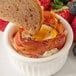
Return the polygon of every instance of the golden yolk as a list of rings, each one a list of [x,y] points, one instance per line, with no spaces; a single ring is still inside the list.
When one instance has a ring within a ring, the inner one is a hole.
[[[40,30],[37,34],[33,35],[32,38],[36,40],[41,41],[53,38],[55,38],[58,33],[54,28],[51,28],[51,27],[44,24],[43,24]]]

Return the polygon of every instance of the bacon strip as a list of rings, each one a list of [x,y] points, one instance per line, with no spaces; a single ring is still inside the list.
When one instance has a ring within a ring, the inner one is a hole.
[[[24,52],[25,51],[25,55],[30,54],[30,56],[34,57],[33,56],[37,56],[37,57],[43,55],[45,51],[48,51],[54,48],[56,48],[60,50],[61,48],[63,48],[64,45],[66,41],[66,37],[67,37],[67,31],[64,32],[57,35],[58,36],[52,39],[46,40],[45,41],[35,41],[35,40],[29,40],[25,38],[25,39],[21,39],[20,36],[21,33],[17,32],[15,36],[15,43],[19,49],[18,49],[20,52]],[[21,49],[21,47],[24,47]],[[24,50],[21,50],[24,49]],[[16,37],[18,37],[16,38]],[[16,39],[17,39],[17,40]]]

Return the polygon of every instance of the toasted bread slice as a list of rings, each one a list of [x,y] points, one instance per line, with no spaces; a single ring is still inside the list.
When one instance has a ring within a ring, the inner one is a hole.
[[[24,27],[22,28],[27,28],[25,29],[29,32],[27,33],[34,34],[39,31],[40,28],[42,23],[42,10],[37,0],[1,0],[0,3],[0,17],[1,19],[9,21],[14,23],[18,25]]]

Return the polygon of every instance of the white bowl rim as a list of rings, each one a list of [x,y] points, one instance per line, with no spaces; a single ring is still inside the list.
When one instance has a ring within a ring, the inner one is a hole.
[[[73,40],[73,32],[70,25],[66,20],[61,17],[62,16],[57,15],[59,19],[60,19],[64,22],[65,22],[70,31],[68,32],[71,34],[70,38],[71,40],[67,42],[67,40],[63,48],[57,53],[51,56],[46,57],[42,58],[32,58],[26,57],[17,53],[11,46],[8,41],[8,34],[10,29],[13,24],[13,23],[10,22],[7,26],[5,30],[3,40],[4,38],[4,44],[7,45],[7,48],[12,51],[9,51],[16,57],[24,61],[33,62],[35,63],[44,62],[55,59],[59,57],[63,54],[65,53],[65,51],[63,51],[67,49],[66,53],[70,48],[71,47]],[[68,44],[68,45],[67,46],[67,44]],[[65,47],[65,45],[66,45],[66,46]]]

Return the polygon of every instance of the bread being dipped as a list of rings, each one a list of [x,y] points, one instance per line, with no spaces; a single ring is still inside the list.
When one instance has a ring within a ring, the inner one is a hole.
[[[1,0],[0,3],[0,19],[4,19],[3,20],[11,22],[21,27],[26,28],[26,31],[31,34],[34,34],[40,30],[42,23],[42,10],[38,1],[39,0]]]

